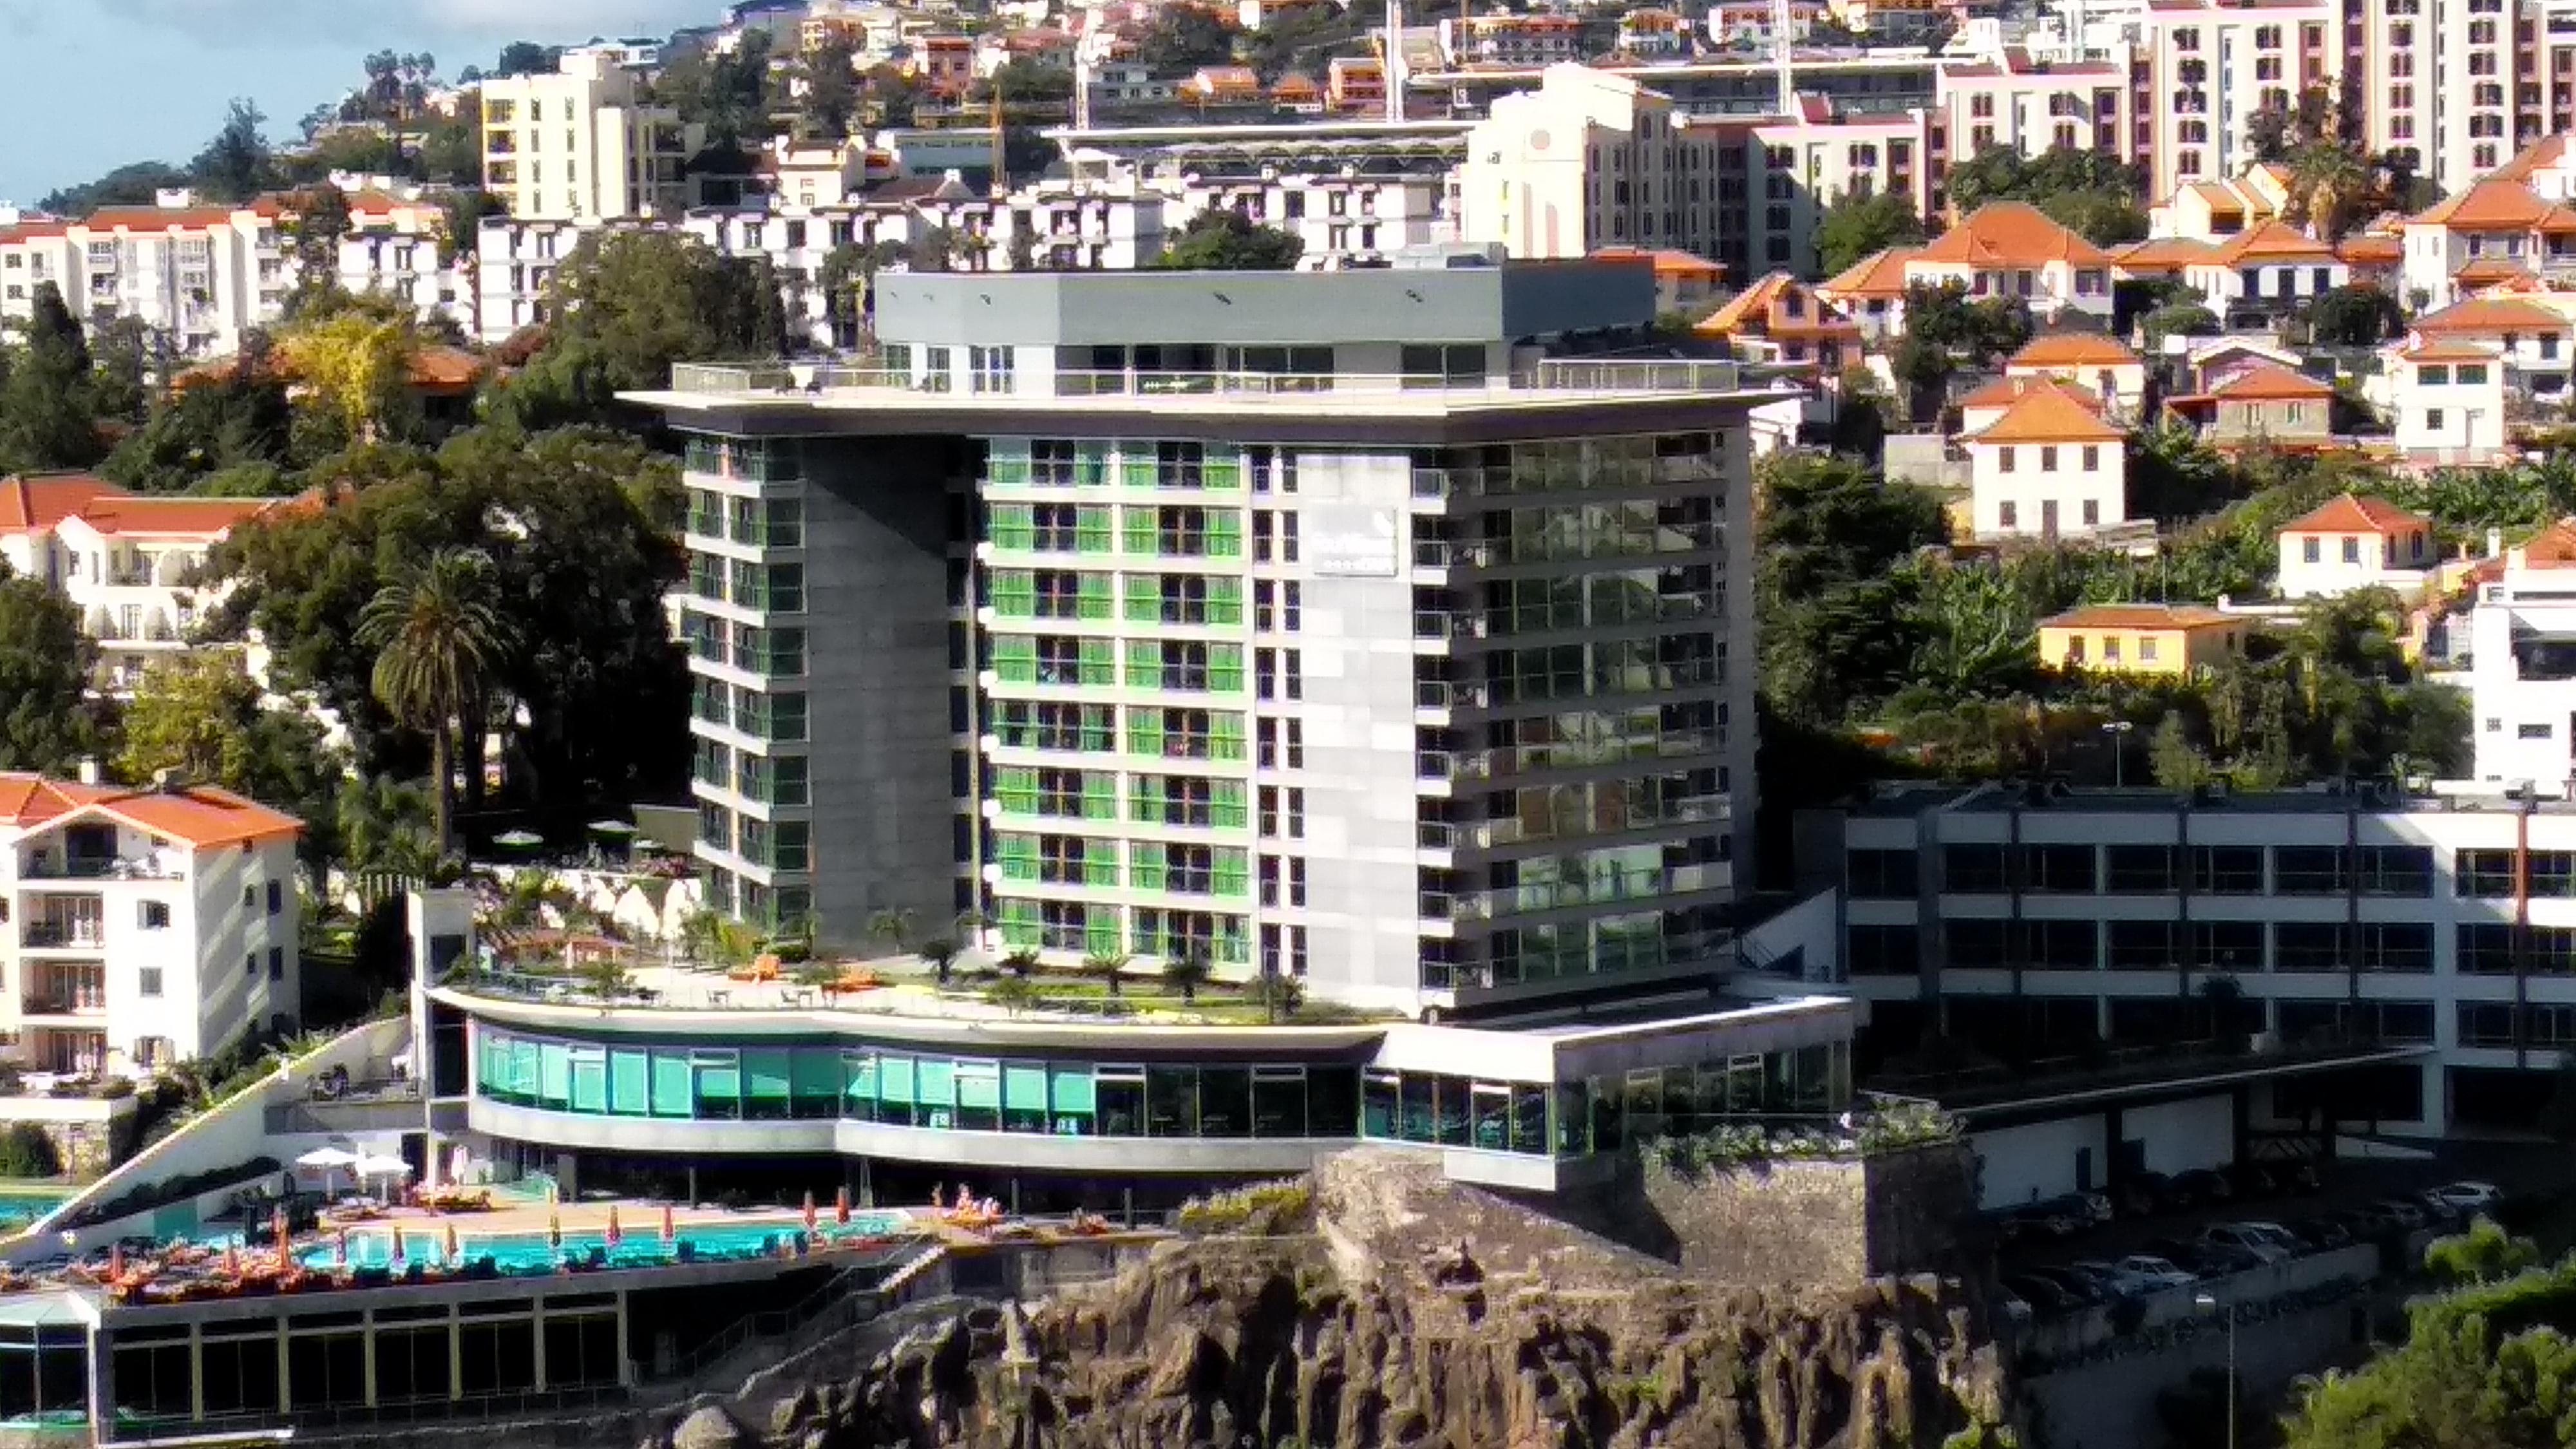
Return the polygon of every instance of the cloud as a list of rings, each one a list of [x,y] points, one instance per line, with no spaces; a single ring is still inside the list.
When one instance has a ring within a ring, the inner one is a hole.
[[[103,15],[232,48],[256,49],[282,42],[351,41],[362,45],[396,47],[458,43],[484,44],[525,38],[551,44],[577,43],[597,35],[656,34],[711,18],[721,8],[705,0],[554,0],[536,7],[524,0],[90,0]],[[6,14],[8,0],[0,0],[0,14]]]

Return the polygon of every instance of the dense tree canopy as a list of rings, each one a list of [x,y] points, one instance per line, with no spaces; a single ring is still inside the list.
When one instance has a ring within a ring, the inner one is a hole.
[[[787,349],[785,321],[774,269],[765,257],[725,258],[694,238],[671,232],[618,231],[591,234],[557,270],[546,294],[550,320],[544,345],[493,401],[500,415],[531,430],[611,418],[618,391],[665,387],[673,363],[728,358],[775,358]]]
[[[662,596],[680,577],[676,471],[627,438],[579,429],[535,435],[486,427],[457,435],[435,453],[400,447],[362,448],[316,467],[312,475],[335,486],[327,504],[239,528],[219,553],[219,567],[239,582],[217,627],[260,629],[285,686],[308,689],[349,722],[363,773],[409,776],[420,770],[419,738],[398,732],[373,689],[377,650],[358,636],[365,609],[390,584],[415,576],[439,550],[480,550],[490,558],[493,603],[506,611],[519,642],[494,670],[492,717],[508,736],[505,790],[553,824],[576,823],[599,803],[671,789],[685,774],[685,672],[662,613]]]
[[[2351,1371],[2330,1371],[2310,1386],[2281,1426],[2282,1449],[2562,1449],[2576,1440],[2576,1332],[2576,1257],[2549,1267],[2490,1277],[2409,1302],[2407,1338]]]
[[[2010,146],[1989,146],[1968,160],[1953,166],[1944,181],[1950,205],[1963,217],[1991,201],[2018,200],[2034,206],[2097,245],[2106,246],[2144,238],[2148,223],[2142,205],[2147,183],[2140,169],[2108,152],[2056,146],[2033,159]]]
[[[35,285],[32,311],[19,346],[0,346],[0,472],[87,467],[104,452],[97,424],[92,360],[83,327],[66,306],[56,284],[48,280]]]
[[[122,712],[113,764],[116,775],[132,784],[148,783],[160,769],[178,769],[194,781],[217,784],[295,814],[307,823],[299,853],[316,868],[333,858],[339,841],[336,820],[345,762],[327,745],[320,725],[303,711],[264,708],[259,688],[230,651],[199,650],[152,664]]]
[[[1164,6],[1137,42],[1137,59],[1158,74],[1182,74],[1206,66],[1232,62],[1234,30],[1220,13],[1193,3],[1177,3]]]
[[[1821,275],[1831,277],[1886,247],[1922,241],[1925,235],[1923,224],[1907,197],[1897,192],[1862,193],[1848,191],[1837,197],[1819,221],[1814,235]]]
[[[1175,235],[1152,265],[1159,269],[1188,270],[1293,270],[1305,247],[1302,238],[1283,230],[1255,223],[1241,213],[1228,209],[1215,209],[1197,215]]]
[[[68,775],[98,747],[99,722],[87,689],[96,655],[95,647],[82,632],[77,608],[39,579],[12,575],[0,564],[0,770],[31,770]]]

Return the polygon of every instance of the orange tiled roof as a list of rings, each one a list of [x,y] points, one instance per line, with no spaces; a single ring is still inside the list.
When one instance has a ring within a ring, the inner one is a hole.
[[[2401,360],[2414,363],[2470,363],[2499,361],[2501,354],[2469,343],[2436,339],[2406,348],[2395,354]]]
[[[1970,266],[2036,266],[2052,261],[2083,266],[2109,266],[2111,259],[2104,251],[2025,202],[1990,202],[1917,251],[1911,261]]]
[[[2403,237],[2380,234],[2349,235],[2338,244],[2337,253],[2348,263],[2356,265],[2392,265],[2403,261]]]
[[[2374,496],[2358,495],[2347,491],[2281,528],[2283,534],[2324,533],[2385,533],[2430,527],[2430,520]]]
[[[2480,257],[2464,263],[2453,275],[2454,282],[2463,286],[2483,286],[2530,276],[2530,270],[2517,262],[2505,257]]]
[[[1967,436],[1966,441],[1984,444],[2122,442],[2126,436],[2121,430],[2106,422],[2094,408],[2059,387],[2035,386],[2007,405],[2003,415],[1985,428]]]
[[[2067,332],[2035,336],[2021,349],[2006,360],[2006,366],[2111,366],[2140,364],[2141,359],[2122,342],[2105,334],[2084,332]]]
[[[2409,219],[2409,224],[2446,226],[2470,230],[2495,230],[2536,227],[2552,206],[2522,181],[2490,177],[2474,183]]]
[[[1961,398],[1958,404],[1963,410],[2006,407],[2032,391],[2050,388],[2065,393],[2087,408],[2098,412],[2104,403],[2101,397],[2087,386],[2049,375],[2006,375],[1988,381]]]
[[[2113,265],[2129,271],[2150,270],[2179,272],[2183,267],[2211,259],[2216,249],[2208,243],[2188,238],[2154,238],[2116,248],[2110,254]]]
[[[1891,247],[1872,254],[1818,287],[1819,293],[1831,297],[1901,297],[1905,291],[1904,267],[1919,251],[1913,247]]]
[[[2102,604],[2082,607],[2038,621],[2041,628],[2116,629],[2199,629],[2244,622],[2203,604]]]
[[[2565,154],[2565,135],[2553,134],[2542,138],[2527,146],[2489,174],[2489,179],[2524,181],[2535,171],[2551,168],[2559,163]]]
[[[0,477],[0,532],[18,532],[52,527],[103,496],[126,496],[127,491],[104,479],[82,472]]]
[[[2538,329],[2562,330],[2570,326],[2566,318],[2548,308],[2507,297],[2478,297],[2466,299],[2420,319],[2413,323],[2413,331],[2431,334],[2481,335]]]
[[[2334,391],[2330,384],[2267,360],[2257,362],[2230,376],[2208,392],[2208,398],[2235,401],[2300,401],[2330,399]]]
[[[215,537],[225,533],[238,524],[268,511],[281,500],[266,498],[204,498],[177,496],[117,496],[95,498],[75,515],[103,534],[126,536]]]
[[[1765,276],[1697,324],[1695,331],[1714,337],[1725,337],[1743,329],[1770,335],[1809,335],[1857,332],[1857,324],[1835,314],[1808,286],[1785,272],[1775,272]],[[1794,297],[1806,300],[1807,317],[1783,317],[1781,303]]]
[[[1717,276],[1725,270],[1723,264],[1684,250],[1664,248],[1648,250],[1631,247],[1605,247],[1594,250],[1590,255],[1593,260],[1649,260],[1657,276]]]
[[[2334,248],[2280,221],[2265,221],[2237,235],[2215,249],[2207,261],[2232,266],[2249,261],[2288,258],[2329,258],[2335,255]]]
[[[138,829],[199,848],[218,846],[301,833],[302,821],[228,791],[208,786],[139,790],[55,780],[22,772],[0,772],[0,823],[26,828],[76,814],[96,814],[119,820]]]

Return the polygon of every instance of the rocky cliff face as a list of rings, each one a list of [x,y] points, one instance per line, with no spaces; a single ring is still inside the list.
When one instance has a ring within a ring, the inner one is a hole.
[[[1174,1242],[1117,1277],[1034,1304],[966,1305],[925,1313],[895,1341],[858,1351],[755,1404],[703,1405],[647,1449],[1325,1449],[1647,1449],[1885,1449],[1936,1444],[1957,1427],[2004,1417],[2004,1383],[1968,1302],[1933,1280],[1889,1280],[1813,1295],[1716,1289],[1680,1280],[1667,1265],[1619,1250],[1395,1160],[1319,1172],[1317,1232],[1299,1237]]]

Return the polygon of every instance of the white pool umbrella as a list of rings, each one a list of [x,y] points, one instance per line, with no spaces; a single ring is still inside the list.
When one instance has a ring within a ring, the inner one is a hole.
[[[410,1165],[399,1157],[371,1154],[356,1159],[352,1165],[356,1175],[362,1179],[409,1176],[411,1170]]]
[[[362,1160],[358,1154],[339,1148],[326,1146],[304,1153],[296,1159],[296,1166],[318,1171],[322,1174],[325,1193],[329,1192],[333,1173],[342,1168],[355,1166]]]

